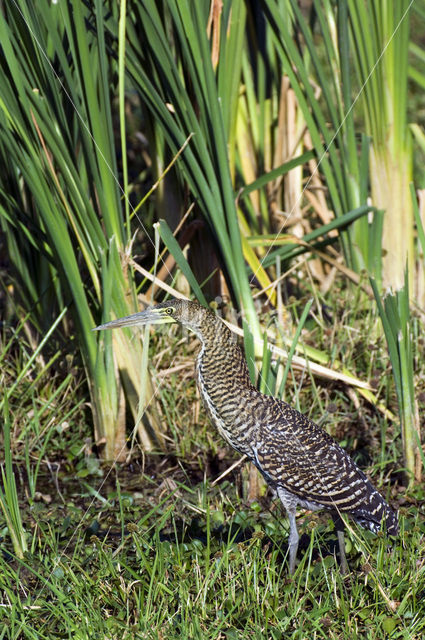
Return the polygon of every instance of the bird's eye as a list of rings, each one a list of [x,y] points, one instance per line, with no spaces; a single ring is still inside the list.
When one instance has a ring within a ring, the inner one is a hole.
[[[169,315],[172,315],[173,311],[173,308],[169,307],[171,308],[166,308],[165,312]]]

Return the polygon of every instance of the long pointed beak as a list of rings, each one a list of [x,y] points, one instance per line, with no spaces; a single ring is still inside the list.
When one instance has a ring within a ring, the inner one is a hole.
[[[98,326],[92,329],[94,331],[119,328],[123,327],[139,325],[142,326],[149,324],[161,324],[169,322],[173,322],[173,318],[161,315],[160,311],[153,308],[128,316],[114,320]]]

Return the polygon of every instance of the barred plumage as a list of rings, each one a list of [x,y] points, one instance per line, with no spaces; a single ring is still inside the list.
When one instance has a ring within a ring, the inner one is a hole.
[[[138,314],[102,325],[98,329],[150,323],[178,322],[195,332],[201,343],[196,365],[197,381],[203,403],[211,420],[228,443],[241,453],[247,455],[260,471],[268,483],[276,492],[287,511],[290,523],[289,550],[289,569],[293,573],[299,538],[295,518],[297,504],[312,510],[323,508],[330,510],[337,527],[342,569],[347,569],[342,532],[340,514],[347,513],[363,526],[377,532],[383,522],[388,535],[397,535],[398,525],[396,514],[343,449],[318,425],[283,401],[260,393],[251,383],[245,358],[225,324],[216,316],[196,303],[179,300],[170,300]]]

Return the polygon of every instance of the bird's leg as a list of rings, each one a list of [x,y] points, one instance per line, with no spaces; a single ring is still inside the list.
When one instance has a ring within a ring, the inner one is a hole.
[[[288,543],[289,545],[289,572],[292,576],[295,570],[295,564],[299,541],[299,535],[297,529],[295,513],[296,514],[295,508],[290,510],[287,507],[287,511],[290,525],[290,531]]]
[[[344,533],[344,523],[342,519],[338,513],[332,515],[337,535],[339,548],[340,558],[340,571],[342,575],[349,573],[349,569],[347,561],[345,552]]]
[[[343,576],[349,573],[349,569],[346,557],[345,551],[344,532],[338,529],[337,534],[339,546],[340,558],[340,571]]]
[[[296,509],[298,498],[292,495],[282,487],[277,487],[277,493],[287,513],[290,525],[290,532],[288,541],[289,551],[289,572],[292,576],[295,570],[295,564],[298,547],[299,539],[296,522]]]

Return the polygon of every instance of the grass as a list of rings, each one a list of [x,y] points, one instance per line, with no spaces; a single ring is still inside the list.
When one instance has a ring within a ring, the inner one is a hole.
[[[425,530],[423,486],[407,494],[397,461],[402,458],[398,427],[360,398],[357,409],[343,387],[327,385],[308,376],[287,379],[285,398],[319,421],[346,447],[400,511],[401,534],[391,549],[385,536],[375,536],[349,521],[345,539],[351,574],[341,577],[335,557],[336,539],[328,514],[299,511],[298,520],[301,541],[296,574],[289,578],[286,563],[288,526],[279,503],[264,489],[252,504],[247,500],[247,465],[238,467],[216,484],[212,482],[239,457],[226,448],[200,409],[192,374],[194,342],[175,330],[153,334],[150,357],[163,421],[167,426],[168,453],[139,458],[134,450],[131,463],[108,469],[101,466],[90,439],[90,417],[81,401],[87,396],[74,362],[72,377],[62,366],[34,361],[30,375],[9,397],[15,477],[28,548],[22,560],[16,557],[4,521],[0,521],[2,551],[0,555],[0,638],[198,638],[202,639],[253,638],[371,638],[423,638],[425,633]],[[354,304],[348,304],[352,292],[334,286],[332,307],[316,308],[309,317],[301,339],[326,351],[376,386],[378,399],[394,411],[396,398],[383,337],[378,337],[379,320],[362,294]],[[9,384],[25,366],[32,353],[23,338],[8,346],[3,382]],[[416,391],[423,410],[425,396],[423,363],[418,362]],[[175,373],[163,375],[170,365],[181,367]],[[291,302],[301,313],[306,301]],[[64,429],[62,416],[69,416]],[[41,434],[49,435],[46,445]]]
[[[32,516],[34,529],[29,544],[31,551],[23,561],[2,557],[0,584],[4,593],[0,615],[5,637],[72,638],[104,637],[143,638],[323,638],[387,638],[390,627],[394,638],[422,638],[425,628],[422,606],[425,586],[424,538],[425,528],[417,509],[410,508],[402,518],[402,535],[390,552],[386,540],[356,530],[354,535],[347,535],[351,572],[348,578],[341,577],[333,555],[327,549],[333,537],[323,517],[301,516],[299,520],[305,548],[294,578],[288,578],[285,560],[287,531],[278,509],[266,512],[257,502],[248,507],[236,496],[233,483],[225,483],[215,491],[203,482],[194,487],[178,483],[174,491],[164,490],[151,501],[141,494],[110,492],[102,502],[87,496],[83,519],[72,498],[67,497],[65,506]]]
[[[316,38],[295,2],[263,2],[267,48],[246,35],[254,8],[240,0],[225,3],[211,27],[217,37],[207,35],[208,3],[166,2],[122,3],[41,2],[42,12],[26,0],[2,6],[1,121],[3,170],[0,245],[7,247],[0,310],[23,322],[0,343],[0,381],[7,402],[1,401],[5,455],[0,526],[0,638],[424,638],[424,487],[406,488],[396,394],[379,320],[360,287],[347,289],[326,268],[317,280],[301,262],[285,280],[284,337],[290,342],[308,299],[314,299],[299,340],[373,385],[379,405],[371,406],[358,391],[289,370],[283,396],[333,434],[401,512],[401,534],[391,549],[386,539],[349,525],[345,539],[351,574],[343,580],[334,559],[335,535],[326,514],[298,513],[302,538],[296,574],[289,579],[286,562],[288,526],[281,509],[262,486],[255,502],[248,500],[249,468],[243,465],[217,480],[238,458],[217,436],[201,409],[193,379],[193,343],[177,332],[152,336],[150,361],[155,390],[144,393],[153,411],[145,436],[160,426],[153,447],[166,443],[166,452],[142,455],[124,425],[137,415],[134,390],[140,388],[141,345],[125,332],[104,336],[91,333],[95,315],[124,315],[137,306],[135,283],[127,259],[131,255],[151,268],[152,248],[137,226],[150,226],[162,210],[170,227],[193,198],[218,246],[224,283],[247,314],[257,338],[261,333],[252,291],[268,286],[306,247],[278,243],[266,256],[277,228],[271,212],[301,207],[304,242],[327,230],[335,263],[335,241],[329,227],[337,227],[348,265],[379,270],[382,215],[368,211],[368,143],[352,101],[347,9],[357,3],[341,2],[336,26],[330,1],[314,2]],[[412,317],[415,390],[420,412],[425,410],[423,316]],[[107,438],[106,459],[127,437],[132,459],[110,469],[102,466],[94,440],[101,441]],[[285,66],[298,101],[292,144],[283,127],[290,93],[278,89]],[[162,222],[157,229],[179,268],[191,280],[184,255]],[[300,16],[296,41],[281,9],[284,4]],[[167,186],[160,178],[172,155],[176,180]],[[264,389],[273,379],[273,360],[265,350]],[[304,166],[296,181],[280,184],[290,168]],[[329,291],[326,297],[306,289],[318,280]],[[356,239],[345,225],[362,214]],[[126,144],[129,129],[148,141]],[[414,109],[415,142],[420,144],[420,119]],[[116,179],[121,173],[124,190],[134,204],[124,200]],[[309,131],[299,139],[296,129],[303,128],[302,111]],[[125,385],[129,403],[123,408],[121,382]],[[278,142],[283,135],[289,142],[285,151]],[[208,243],[200,248],[205,256],[212,251]],[[187,218],[182,235],[196,219]],[[399,113],[405,119],[402,90]],[[329,222],[329,206],[338,218]]]

